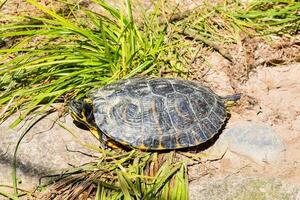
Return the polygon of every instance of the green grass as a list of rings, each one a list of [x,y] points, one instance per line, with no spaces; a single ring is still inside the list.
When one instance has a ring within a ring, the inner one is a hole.
[[[238,1],[224,1],[213,6],[209,3],[205,3],[204,5],[197,8],[187,17],[176,23],[177,27],[180,27],[184,35],[189,36],[206,44],[212,47],[217,47],[215,50],[219,50],[218,47],[228,46],[231,44],[241,44],[241,40],[245,37],[259,37],[263,39],[270,39],[270,36],[275,36],[273,35],[291,37],[298,34],[300,27],[300,16],[299,11],[300,7],[300,3],[296,1],[275,0],[269,1],[259,0],[255,0],[246,5]]]
[[[0,31],[0,38],[12,38],[16,41],[7,49],[0,49],[1,59],[0,58],[1,67],[0,75],[1,81],[0,88],[1,94],[0,107],[8,106],[2,118],[6,118],[21,107],[23,108],[19,119],[12,126],[18,124],[21,120],[38,106],[45,103],[47,107],[55,101],[64,102],[75,96],[79,98],[83,96],[93,88],[107,84],[122,78],[128,78],[146,71],[148,75],[157,74],[160,63],[159,57],[175,45],[165,42],[165,32],[163,28],[154,29],[146,24],[138,28],[132,18],[130,2],[126,1],[124,10],[119,10],[101,1],[94,1],[108,13],[106,17],[81,7],[81,16],[63,17],[32,0],[27,1],[44,12],[48,17],[16,17],[17,22],[1,26]],[[13,97],[14,101],[10,102]]]
[[[55,183],[50,186],[51,190],[57,192],[58,196],[63,199],[67,199],[73,197],[77,197],[84,192],[92,188],[90,196],[95,199],[143,199],[147,200],[156,199],[188,199],[188,191],[186,179],[186,170],[185,165],[181,162],[175,162],[171,160],[175,157],[171,154],[173,153],[159,155],[151,153],[144,153],[135,150],[125,153],[114,153],[113,155],[101,157],[97,162],[84,165],[66,173],[62,176],[58,175],[55,181]],[[158,159],[165,160],[158,170],[152,165],[159,162]],[[44,195],[48,195],[46,192]]]
[[[11,126],[15,126],[27,116],[44,113],[52,103],[57,102],[62,103],[66,108],[68,101],[72,98],[83,98],[86,94],[94,89],[123,78],[127,78],[139,75],[183,77],[187,78],[189,66],[193,63],[201,49],[209,49],[210,52],[217,51],[226,58],[231,60],[231,55],[225,49],[232,44],[240,44],[243,37],[259,37],[269,40],[273,35],[291,37],[299,33],[300,21],[299,11],[300,3],[292,0],[252,1],[248,4],[243,4],[238,1],[221,1],[215,4],[205,3],[186,13],[179,13],[177,18],[173,17],[177,11],[175,6],[158,1],[151,11],[133,16],[132,6],[129,0],[122,2],[119,9],[99,0],[92,1],[104,10],[102,14],[97,13],[79,4],[66,2],[67,11],[60,13],[55,12],[33,0],[26,0],[38,9],[44,12],[44,16],[6,16],[8,23],[0,25],[0,108],[0,123],[17,111],[20,117]],[[185,163],[177,161],[172,154],[154,154],[141,152],[135,150],[121,153],[89,147],[99,152],[97,161],[71,170],[58,180],[57,184],[51,185],[58,191],[63,191],[63,198],[79,195],[81,186],[88,186],[92,187],[91,195],[96,199],[164,199],[188,199],[187,182],[187,168]],[[158,166],[156,170],[149,171],[149,166],[156,166],[155,161],[161,157],[165,157],[165,161]],[[0,192],[0,195],[18,199],[17,195]],[[17,183],[14,184],[16,194],[17,192]],[[5,16],[0,13],[0,18]],[[6,45],[2,46],[4,40]],[[17,178],[15,173],[15,182]]]
[[[77,197],[83,193],[89,191],[90,195],[93,199],[143,199],[147,200],[156,199],[188,199],[188,191],[186,179],[186,169],[184,163],[173,161],[174,157],[173,153],[162,154],[150,153],[145,153],[133,150],[134,151],[119,153],[121,152],[107,152],[99,148],[102,156],[95,162],[84,165],[73,169],[62,175],[58,175],[53,179],[54,183],[51,183],[50,190],[55,192],[58,199],[67,199]],[[44,192],[43,195],[44,198],[51,194]],[[160,161],[160,166],[157,170],[157,166]],[[46,185],[40,187],[48,187]]]
[[[146,23],[140,24],[138,28],[133,20],[130,2],[126,1],[123,8],[119,10],[101,1],[94,1],[106,11],[105,15],[98,14],[84,8],[80,9],[77,17],[73,12],[67,17],[63,17],[32,0],[27,1],[46,13],[46,17],[12,17],[12,23],[0,27],[0,37],[4,39],[8,38],[14,40],[9,48],[1,49],[1,65],[0,104],[5,111],[1,116],[3,120],[21,108],[21,116],[12,126],[17,125],[27,114],[37,114],[35,109],[39,106],[38,113],[44,112],[52,102],[66,102],[72,97],[81,98],[94,87],[98,87],[122,78],[128,78],[141,73],[151,75],[159,75],[159,65],[163,65],[178,75],[183,74],[173,63],[168,65],[170,58],[164,59],[170,49],[176,48],[176,42],[166,43],[164,27],[154,27],[156,15]],[[152,163],[153,154],[134,151],[118,153],[99,149],[100,156],[95,163],[90,163],[84,166],[76,168],[65,174],[61,180],[56,181],[61,184],[68,180],[68,184],[60,189],[70,188],[62,194],[63,199],[78,195],[85,190],[80,190],[81,185],[90,184],[94,186],[91,195],[96,195],[94,199],[163,199],[163,196],[174,195],[181,199],[187,199],[186,167],[182,162],[174,163],[170,157],[152,177],[143,174],[146,167]],[[25,195],[17,190],[17,182],[16,163],[15,161],[13,178],[14,186],[14,194],[0,193],[5,196],[9,195],[17,200],[19,195]],[[169,186],[171,181],[176,184],[177,190],[173,191]],[[16,147],[14,157],[16,161],[18,147]],[[68,5],[74,9],[76,5]]]

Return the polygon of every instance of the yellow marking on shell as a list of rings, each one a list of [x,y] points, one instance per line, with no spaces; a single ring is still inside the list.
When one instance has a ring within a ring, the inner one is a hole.
[[[123,141],[117,141],[123,145],[126,145],[127,147],[128,143],[124,141]]]
[[[111,148],[114,149],[120,149],[120,147],[115,144],[114,141],[106,141],[105,144]]]
[[[176,144],[176,146],[174,148],[168,149],[162,146],[161,145],[156,148],[151,149],[154,150],[159,150],[157,151],[164,150],[172,150],[180,148],[182,148],[184,147],[178,144]]]
[[[160,145],[157,147],[152,149],[159,150],[165,150],[166,148]]]
[[[117,142],[125,146],[129,146],[128,142],[126,142],[123,140],[121,141],[119,141]]]
[[[176,149],[183,148],[177,141],[176,143],[175,149],[176,147]]]
[[[145,145],[142,145],[134,147],[140,150],[165,150],[167,149],[161,146],[159,146],[156,148],[152,148],[146,147]]]
[[[160,145],[156,148],[154,149],[156,150],[166,150],[166,148]]]
[[[160,136],[159,139],[159,146],[157,147],[158,151],[160,149],[164,149],[166,148],[162,145],[163,137],[164,136]]]
[[[139,145],[141,146],[137,146],[136,148],[142,150],[148,150],[150,148],[148,148],[144,145]]]
[[[140,150],[147,150],[145,151],[150,150],[160,151],[165,150],[170,150],[172,149],[167,149],[164,147],[160,145],[159,146],[155,148],[151,148],[147,147],[145,145],[141,145],[139,146],[133,147]],[[175,149],[185,148],[177,143],[177,144],[173,149],[172,147],[173,151]]]

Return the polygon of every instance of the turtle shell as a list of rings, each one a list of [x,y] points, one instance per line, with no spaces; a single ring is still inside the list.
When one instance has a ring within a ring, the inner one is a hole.
[[[93,110],[96,123],[99,129],[108,137],[116,141],[139,149],[156,150],[185,148],[195,146],[205,142],[218,133],[226,118],[226,112],[224,104],[224,100],[207,87],[195,83],[195,82],[170,78],[136,78],[132,79],[121,80],[97,90],[90,94],[93,104]]]

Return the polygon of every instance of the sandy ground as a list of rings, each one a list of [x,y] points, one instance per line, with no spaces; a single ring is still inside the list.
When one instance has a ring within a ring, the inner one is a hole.
[[[286,149],[283,158],[273,163],[256,163],[248,159],[232,154],[227,154],[220,160],[209,163],[209,168],[214,170],[208,172],[217,175],[223,174],[227,175],[231,173],[237,173],[247,175],[255,175],[259,176],[277,178],[300,185],[300,100],[300,63],[283,66],[258,68],[255,72],[251,73],[249,80],[243,84],[239,85],[239,90],[243,95],[239,106],[232,108],[231,113],[231,117],[227,125],[226,129],[230,128],[234,123],[241,120],[248,121],[262,122],[272,127],[285,144]],[[230,89],[221,88],[219,93],[223,93]],[[216,77],[213,73],[212,76]]]
[[[190,72],[190,79],[197,80],[212,88],[218,95],[225,95],[237,93],[243,94],[238,106],[231,108],[231,116],[226,127],[227,130],[234,124],[239,121],[248,121],[261,122],[272,127],[276,133],[284,142],[286,149],[283,158],[274,163],[256,163],[248,159],[235,154],[227,154],[220,160],[209,163],[199,169],[212,169],[207,171],[207,175],[220,175],[227,176],[232,173],[236,174],[251,175],[274,178],[286,181],[300,185],[300,94],[300,42],[300,35],[296,35],[294,38],[274,37],[272,42],[268,42],[255,38],[249,38],[245,37],[240,45],[233,45],[228,48],[233,58],[233,62],[230,62],[216,52],[212,53],[204,52],[206,57],[206,63],[203,62],[203,56],[197,60],[191,65]]]
[[[231,108],[231,116],[225,129],[230,129],[235,123],[241,120],[248,121],[261,122],[272,127],[275,131],[276,135],[284,141],[285,150],[278,160],[270,163],[258,163],[235,152],[227,151],[223,157],[218,157],[213,161],[208,161],[189,168],[190,180],[190,199],[289,199],[298,200],[300,197],[299,186],[300,188],[300,78],[300,63],[272,67],[259,67],[249,75],[249,79],[245,82],[236,85],[236,90],[244,94],[238,106]],[[221,94],[229,94],[235,92],[229,84],[230,79],[225,72],[219,70],[212,73],[205,78],[208,80],[214,80],[219,79],[218,83],[210,82],[212,87]],[[267,196],[274,194],[274,197]]]

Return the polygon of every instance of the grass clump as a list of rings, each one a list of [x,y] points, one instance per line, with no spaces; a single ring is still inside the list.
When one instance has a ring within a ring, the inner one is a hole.
[[[242,35],[248,35],[249,37],[279,35],[295,35],[298,33],[300,24],[300,14],[299,16],[300,3],[296,1],[286,1],[276,0],[272,1],[256,0],[245,4],[239,1],[223,1],[216,3],[204,3],[204,5],[198,7],[186,17],[178,22],[177,25],[182,27],[182,33],[197,39],[198,38],[204,42],[210,41],[220,45],[240,42]]]
[[[80,187],[78,183],[91,186],[94,189],[89,196],[93,196],[93,191],[95,195],[95,199],[150,199],[188,199],[188,195],[186,177],[186,170],[183,163],[173,161],[174,158],[172,153],[159,155],[155,154],[138,152],[133,150],[127,153],[105,157],[101,159],[96,163],[90,163],[84,166],[76,172],[73,172],[65,177],[64,181],[59,184],[55,184],[52,188],[56,191],[63,188],[61,184],[65,181],[70,181],[75,184],[74,190],[68,190],[62,195],[63,199],[67,199],[72,196],[82,194],[82,192],[89,187]],[[78,182],[78,178],[85,181]],[[68,183],[65,187],[72,187]],[[57,187],[58,185],[62,188]]]
[[[77,167],[75,167],[61,174],[51,176],[51,181],[43,185],[40,185],[38,191],[34,193],[19,193],[19,196],[25,195],[30,196],[34,199],[94,199],[96,200],[107,199],[117,200],[122,199],[135,200],[143,199],[147,200],[158,199],[164,199],[183,200],[188,199],[188,189],[186,164],[177,160],[173,152],[161,154],[153,153],[149,153],[133,150],[128,152],[112,151],[98,149],[100,156],[93,162]]]
[[[128,78],[143,72],[149,75],[158,73],[160,62],[159,58],[163,51],[167,51],[173,44],[165,44],[165,33],[163,28],[155,29],[147,24],[137,27],[133,20],[130,1],[124,3],[124,8],[118,9],[100,0],[93,1],[95,5],[103,9],[106,14],[100,14],[80,6],[80,10],[70,12],[68,16],[62,16],[33,0],[28,0],[28,2],[44,12],[46,17],[27,16],[23,17],[15,17],[13,22],[0,27],[0,38],[7,39],[14,39],[14,43],[9,48],[0,50],[1,57],[0,61],[1,65],[0,76],[1,80],[0,89],[0,108],[6,110],[1,117],[3,119],[10,115],[21,107],[24,109],[15,125],[38,106],[45,102],[48,106],[55,101],[64,102],[68,100],[70,96],[82,97],[94,87],[98,87],[122,78]],[[73,10],[76,5],[67,4]]]
[[[179,30],[178,32],[187,39],[198,43],[199,53],[195,55],[196,65],[193,62],[188,73],[194,78],[204,80],[207,72],[214,68],[219,69],[219,67],[213,66],[210,56],[217,51],[224,59],[227,64],[223,64],[224,71],[231,80],[231,82],[243,82],[248,80],[251,71],[261,64],[272,66],[277,63],[282,64],[287,64],[298,60],[297,47],[292,47],[299,43],[299,39],[300,15],[299,16],[300,3],[296,1],[286,1],[276,0],[272,1],[257,0],[244,3],[240,1],[229,1],[205,2],[193,10],[182,13],[183,18],[174,22],[174,29]],[[263,50],[263,48],[268,49],[264,54],[258,53],[259,57],[254,54]],[[286,47],[286,49],[277,49],[280,45]]]
[[[140,74],[161,76],[160,66],[164,66],[164,70],[175,75],[185,74],[174,62],[170,63],[169,50],[179,44],[175,42],[167,42],[165,35],[166,28],[156,26],[157,15],[153,14],[151,19],[148,19],[137,26],[133,19],[130,0],[123,3],[120,9],[114,7],[103,1],[93,0],[94,5],[103,10],[103,14],[97,13],[78,4],[66,3],[69,10],[67,15],[59,14],[33,0],[28,0],[28,2],[44,12],[46,16],[25,16],[11,17],[11,22],[0,26],[0,38],[7,42],[7,46],[0,50],[1,57],[0,80],[0,96],[1,120],[4,120],[16,111],[20,111],[20,117],[11,126],[15,126],[29,114],[35,113],[37,108],[39,113],[45,111],[48,106],[55,102],[67,103],[71,97],[81,98],[93,89],[112,82],[122,78],[127,78]],[[173,162],[173,158],[169,157],[158,167],[155,160],[156,154],[145,153],[133,150],[128,152],[118,152],[100,149],[101,155],[95,163],[91,163],[71,170],[58,178],[57,183],[51,186],[59,194],[58,199],[87,198],[91,196],[96,199],[164,199],[171,195],[176,199],[187,199],[186,167],[182,162]],[[18,193],[15,172],[14,181],[15,199],[22,195]],[[173,184],[177,186],[173,191]],[[36,194],[27,193],[28,196]],[[44,193],[42,199],[48,193]]]

